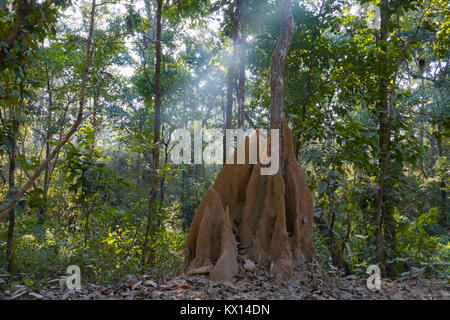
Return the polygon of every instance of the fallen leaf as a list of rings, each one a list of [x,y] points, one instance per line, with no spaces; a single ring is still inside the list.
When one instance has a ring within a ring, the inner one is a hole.
[[[144,284],[152,286],[155,288],[159,287],[158,286],[153,280],[148,280],[144,282],[146,283]]]
[[[131,289],[134,290],[141,285],[142,281],[140,281],[136,282],[136,283],[132,285]]]
[[[256,270],[256,266],[254,262],[252,260],[248,259],[245,260],[244,269],[245,269],[249,271],[254,271]]]
[[[29,295],[36,297],[38,299],[43,299],[44,297],[43,295],[33,292],[29,292]]]

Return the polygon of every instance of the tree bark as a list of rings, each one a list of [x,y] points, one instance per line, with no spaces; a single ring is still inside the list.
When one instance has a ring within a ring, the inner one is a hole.
[[[379,156],[378,163],[380,172],[379,172],[376,225],[375,235],[376,253],[376,262],[379,263],[383,260],[384,250],[382,243],[382,237],[393,251],[395,248],[395,223],[392,210],[390,208],[386,190],[387,177],[389,172],[389,168],[392,144],[391,138],[392,128],[390,118],[393,111],[393,103],[389,103],[388,86],[390,82],[390,77],[387,70],[383,69],[379,82],[378,112],[379,122]],[[376,38],[377,43],[380,49],[379,56],[380,64],[384,69],[387,65],[386,61],[387,57],[387,47],[386,43],[389,33],[386,14],[384,10],[381,10],[381,29]],[[389,6],[389,0],[383,0],[385,10]],[[389,266],[386,264],[386,271],[392,273]],[[392,81],[392,86],[395,86],[395,81]]]
[[[162,7],[163,5],[162,0],[157,0],[156,37],[155,52],[156,50],[155,75],[155,94],[154,135],[153,158],[153,162],[152,183],[149,198],[149,205],[147,219],[147,224],[143,247],[142,254],[142,267],[146,266],[147,258],[147,248],[152,225],[153,207],[156,199],[157,193],[158,178],[159,156],[160,130],[161,92],[160,75],[161,65],[161,32],[162,27],[161,23],[162,17]]]
[[[238,26],[240,35],[239,37],[237,50],[239,59],[239,82],[237,95],[238,109],[238,128],[242,128],[244,124],[245,114],[245,85],[246,79],[245,75],[246,53],[246,0],[238,0],[238,13],[239,17]]]
[[[160,187],[160,203],[163,204],[164,202],[164,188],[165,180],[164,176],[161,180]],[[168,162],[168,154],[169,150],[168,149],[170,141],[168,141],[164,143],[164,164],[167,164]]]
[[[239,27],[239,12],[240,0],[237,0],[236,4],[234,16],[233,33],[233,46],[228,68],[227,81],[226,109],[225,128],[225,132],[223,140],[223,163],[226,164],[226,129],[231,129],[232,127],[233,98],[233,86],[236,70],[236,49],[238,41]]]
[[[446,181],[445,177],[441,177],[440,184],[439,182],[440,190],[440,197],[441,195],[440,204],[440,224],[443,226],[448,228],[447,222],[448,216],[447,209],[447,204]],[[437,125],[437,134],[436,141],[438,152],[439,157],[443,157],[444,155],[442,144],[442,121],[438,121],[440,122]],[[443,113],[440,119],[444,119]]]
[[[280,140],[279,144],[280,152],[280,168],[282,173],[284,173],[282,157],[283,150],[283,119],[282,119],[284,95],[284,74],[285,64],[289,49],[292,41],[294,29],[294,24],[292,8],[290,0],[279,0],[280,20],[280,35],[271,59],[270,82],[271,87],[270,102],[270,129],[280,129]]]
[[[12,129],[10,138],[11,140],[11,146],[9,168],[9,174],[8,178],[10,194],[11,193],[15,192],[15,179],[16,161],[17,135],[19,130],[20,122],[20,116],[21,110],[23,103],[23,82],[20,86],[20,93],[19,112],[17,113],[13,105],[11,108]],[[9,271],[13,271],[13,244],[14,240],[15,218],[15,210],[11,210],[9,213],[9,223],[8,227],[6,253],[8,267]]]
[[[53,108],[53,104],[52,93],[50,83],[50,79],[47,82],[47,88],[49,101],[48,105],[47,118],[47,130],[45,140],[45,148],[46,154],[45,158],[48,158],[50,154],[50,141],[52,137],[51,127],[52,117],[52,113],[51,109]],[[39,214],[38,224],[42,225],[45,221],[45,217],[47,206],[47,197],[50,181],[50,164],[45,169],[44,177],[43,200],[44,204],[41,206]]]

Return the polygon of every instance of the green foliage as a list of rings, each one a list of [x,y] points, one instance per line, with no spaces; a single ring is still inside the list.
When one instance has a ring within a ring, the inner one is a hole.
[[[399,256],[392,261],[404,263],[400,268],[405,266],[411,271],[405,271],[405,273],[410,272],[419,272],[428,274],[433,273],[439,273],[443,275],[448,273],[450,261],[448,239],[448,235],[444,228],[439,225],[440,216],[438,212],[438,208],[434,207],[427,212],[421,215],[413,222],[405,216],[397,216],[398,225],[397,236],[396,234]]]

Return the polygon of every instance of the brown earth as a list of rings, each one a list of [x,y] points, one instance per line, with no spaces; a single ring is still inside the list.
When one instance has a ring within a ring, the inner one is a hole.
[[[313,223],[313,200],[306,183],[306,174],[299,168],[294,154],[291,131],[285,121],[284,128],[283,157],[285,172],[283,179],[281,169],[274,175],[261,175],[262,163],[249,164],[249,143],[258,141],[257,133],[246,139],[246,164],[227,164],[220,171],[213,186],[207,191],[195,213],[189,232],[186,243],[188,253],[186,257],[186,271],[187,275],[209,274],[210,280],[231,280],[238,274],[238,262],[253,266],[269,268],[277,280],[292,279],[294,269],[311,261],[313,254],[312,229]],[[236,152],[234,158],[236,163]]]
[[[318,269],[308,267],[300,272],[294,270],[293,278],[287,282],[275,281],[268,271],[261,268],[252,270],[248,270],[241,266],[238,275],[233,281],[213,281],[206,278],[202,275],[188,276],[184,274],[172,279],[154,279],[149,276],[137,277],[131,277],[126,281],[113,285],[104,287],[91,284],[83,285],[81,290],[77,291],[63,288],[56,281],[53,287],[33,291],[23,285],[0,293],[0,300],[9,299],[27,300],[31,299],[50,300],[140,300],[146,299],[157,300],[219,300],[223,299],[242,300],[368,300],[450,300],[450,295],[449,291],[450,287],[448,280],[444,279],[403,278],[396,280],[382,279],[381,290],[369,290],[366,286],[366,279],[350,280],[329,277]]]

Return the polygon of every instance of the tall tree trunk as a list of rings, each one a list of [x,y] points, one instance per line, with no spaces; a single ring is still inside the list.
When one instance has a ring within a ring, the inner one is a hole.
[[[180,204],[182,215],[184,218],[184,210],[185,192],[185,180],[186,172],[185,168],[182,168],[181,186]]]
[[[292,41],[294,29],[294,24],[291,0],[279,0],[280,22],[280,35],[271,59],[270,82],[271,87],[270,100],[270,129],[279,129],[279,133],[280,141],[279,140],[280,160],[279,162],[281,171],[284,177],[284,168],[282,156],[283,150],[283,121],[282,116],[283,112],[284,92],[284,74],[285,64],[289,49]]]
[[[94,132],[93,135],[93,139],[91,145],[91,156],[93,155],[97,140],[97,136],[100,130],[101,121],[99,115],[99,92],[95,91],[93,99],[93,110],[91,122],[92,127]]]
[[[162,15],[162,0],[157,0],[156,44],[155,45],[156,54],[155,73],[155,93],[154,136],[153,159],[152,183],[149,198],[149,205],[147,219],[147,224],[143,247],[142,254],[142,267],[146,266],[147,258],[147,250],[148,242],[152,225],[153,207],[157,194],[158,179],[157,172],[159,165],[159,153],[160,131],[160,121],[161,99],[160,68],[161,70],[161,31],[162,27],[161,23]]]
[[[337,267],[339,267],[339,262],[340,264],[337,244],[335,242],[334,237],[335,233],[334,226],[336,220],[336,216],[334,208],[333,207],[330,211],[331,217],[330,216],[329,236],[329,244],[332,260],[333,265]]]
[[[9,189],[11,194],[15,192],[15,181],[16,159],[17,134],[19,130],[20,122],[21,111],[23,103],[23,83],[20,86],[20,93],[19,110],[17,113],[13,105],[10,109],[10,114],[12,122],[12,129],[10,139],[11,145],[9,167],[9,175],[8,179],[9,185]],[[14,209],[9,212],[9,221],[7,237],[7,241],[6,254],[8,266],[9,271],[13,271],[13,244],[14,240],[15,218],[15,211]]]
[[[238,0],[239,16],[238,26],[240,35],[237,49],[239,60],[239,82],[237,95],[238,109],[238,128],[242,128],[244,124],[245,114],[245,83],[246,79],[245,75],[246,53],[246,0]]]
[[[376,262],[380,263],[383,259],[385,248],[383,248],[382,237],[391,250],[395,250],[395,222],[393,217],[393,213],[390,207],[386,190],[387,179],[389,168],[392,144],[391,138],[392,128],[390,118],[392,111],[393,104],[389,104],[388,87],[390,81],[390,77],[386,69],[387,49],[386,43],[389,33],[387,22],[386,11],[389,5],[389,0],[383,0],[384,10],[381,10],[381,28],[380,32],[375,38],[380,49],[379,54],[380,64],[383,68],[379,82],[378,110],[379,122],[379,158],[378,160],[379,170],[376,225],[375,235],[376,253]],[[392,273],[389,266],[385,265],[387,272]],[[396,84],[392,82],[392,87]]]
[[[50,83],[50,79],[47,82],[47,88],[49,101],[48,105],[47,118],[47,130],[45,140],[45,150],[46,154],[45,158],[48,158],[50,154],[50,141],[52,137],[52,130],[51,126],[52,118],[53,98]],[[45,218],[47,206],[47,197],[50,181],[50,163],[45,169],[44,177],[43,200],[44,204],[40,208],[39,216],[38,220],[38,224],[42,225],[45,221]]]
[[[440,184],[439,182],[440,190],[440,194],[441,198],[440,205],[440,224],[443,226],[448,228],[447,221],[448,217],[447,206],[446,182],[445,177],[441,177]],[[443,149],[442,146],[442,121],[439,121],[438,125],[437,126],[437,136],[436,141],[438,152],[439,157],[443,157],[444,155]],[[440,119],[444,119],[443,114]]]
[[[233,98],[233,87],[236,70],[236,49],[238,41],[239,27],[239,20],[240,0],[237,0],[236,4],[234,16],[233,35],[233,47],[230,59],[228,68],[227,81],[226,109],[225,130],[226,134],[226,129],[231,129],[232,127]],[[226,159],[226,135],[224,133],[223,144],[223,162],[225,165]]]
[[[164,188],[165,180],[164,176],[161,180],[160,189],[160,203],[163,204],[164,200]],[[168,162],[168,147],[170,142],[166,142],[168,143],[164,143],[164,164],[167,164]]]
[[[82,247],[86,248],[87,246],[89,231],[90,209],[84,207],[84,205],[82,205],[84,210],[85,216],[85,222],[84,239],[84,246]]]
[[[141,154],[142,153],[138,152],[136,160],[136,182],[137,186],[140,186],[141,174],[141,163],[140,165],[141,158]]]

